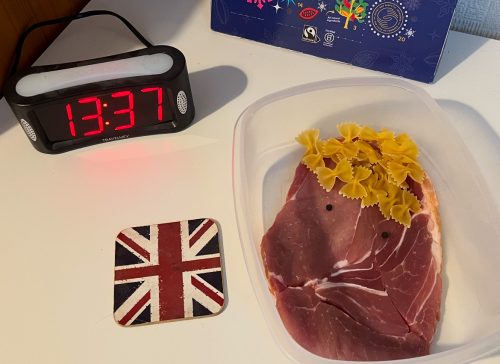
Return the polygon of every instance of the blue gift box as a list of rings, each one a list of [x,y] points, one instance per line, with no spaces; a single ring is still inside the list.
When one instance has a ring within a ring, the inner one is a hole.
[[[443,49],[457,0],[212,0],[212,13],[211,26],[213,30],[325,58],[331,59],[428,83],[433,82]]]

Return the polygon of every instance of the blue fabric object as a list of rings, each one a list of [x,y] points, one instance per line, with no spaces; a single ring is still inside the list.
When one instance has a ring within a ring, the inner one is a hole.
[[[451,28],[454,30],[500,40],[500,0],[459,0],[457,6],[455,14],[453,19]]]

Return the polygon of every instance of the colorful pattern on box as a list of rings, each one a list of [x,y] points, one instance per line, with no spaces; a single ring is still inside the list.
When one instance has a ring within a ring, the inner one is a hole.
[[[217,31],[242,37],[265,43],[351,64],[425,82],[433,82],[457,0],[271,0],[212,0],[212,29]]]

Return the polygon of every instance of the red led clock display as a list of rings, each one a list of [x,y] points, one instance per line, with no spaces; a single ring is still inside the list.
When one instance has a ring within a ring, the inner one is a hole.
[[[38,113],[40,120],[52,120],[44,125],[48,138],[52,141],[77,139],[94,136],[120,134],[138,127],[147,127],[172,120],[172,115],[169,105],[168,94],[171,90],[157,86],[148,86],[128,89],[122,89],[102,95],[90,95],[73,100],[64,105],[58,104],[42,108]]]

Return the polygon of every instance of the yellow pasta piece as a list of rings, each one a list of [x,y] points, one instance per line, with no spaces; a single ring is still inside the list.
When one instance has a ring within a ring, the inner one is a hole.
[[[376,163],[380,160],[381,156],[378,153],[370,144],[365,141],[361,140],[357,140],[357,141],[353,143],[356,145],[359,151],[358,154],[357,158],[360,160],[368,160],[368,162],[372,164]]]
[[[389,162],[388,165],[388,173],[389,175],[396,184],[397,186],[401,186],[402,183],[406,181],[406,179],[408,176],[409,172],[409,168],[405,165],[395,162]]]
[[[303,157],[302,161],[306,166],[308,169],[314,172],[317,168],[326,166],[322,155],[318,153],[319,154],[310,154]]]
[[[398,194],[399,200],[390,208],[390,214],[393,219],[398,222],[409,228],[411,224],[411,216],[410,211],[417,212],[421,209],[417,197],[408,191],[400,190]]]
[[[342,151],[342,155],[346,157],[347,159],[351,159],[357,156],[358,152],[358,148],[356,144],[351,142],[347,142],[342,145],[344,145],[344,149]]]
[[[382,193],[384,190],[380,190],[378,185],[380,176],[376,174],[372,173],[369,178],[361,182],[362,186],[364,187],[367,192],[366,196],[362,198],[362,207],[367,207],[372,206],[378,203],[378,193]]]
[[[314,154],[318,152],[317,145],[319,140],[319,136],[320,132],[319,129],[310,129],[301,133],[296,137],[296,141],[301,144],[306,148],[306,151],[304,155]]]
[[[421,207],[417,197],[409,191],[408,177],[419,183],[423,182],[426,174],[417,160],[419,154],[418,147],[410,137],[406,134],[395,135],[393,131],[386,129],[376,130],[367,126],[361,126],[355,123],[344,123],[336,126],[342,138],[333,138],[323,141],[319,139],[320,133],[318,129],[305,130],[295,139],[306,148],[302,161],[309,169],[315,173],[320,184],[326,191],[330,192],[334,188],[337,178],[345,183],[338,193],[350,199],[361,199],[361,207],[367,207],[377,205],[386,219],[392,219],[409,228],[411,222],[411,214],[420,211]],[[326,167],[325,158],[330,158],[335,164],[334,169]]]
[[[412,193],[408,191],[404,191],[404,198],[405,202],[409,207],[411,212],[417,213],[421,211],[421,206],[420,202],[417,197],[417,196]]]
[[[417,153],[416,152],[416,157],[418,157],[418,148],[416,144],[414,142],[409,136],[408,134],[404,133],[402,133],[395,138],[395,141],[401,145],[406,145],[412,148],[412,149],[416,149]]]
[[[331,138],[326,141],[322,144],[322,148],[321,150],[322,154],[326,157],[330,157],[334,155],[341,154],[342,149],[343,150],[344,146],[342,142],[335,138]]]
[[[389,195],[389,193],[391,190],[391,183],[388,181],[387,174],[380,176],[378,181],[375,185],[375,188],[377,192],[377,198],[380,193],[384,193],[384,197],[385,196]]]
[[[344,142],[352,142],[354,138],[358,137],[360,133],[362,128],[357,124],[355,123],[343,123],[336,126],[341,136],[344,137]]]
[[[335,184],[337,178],[343,181],[343,182],[347,182],[351,180],[353,176],[353,170],[351,165],[346,159],[342,159],[333,169],[326,167],[320,167],[316,169],[317,178],[321,186],[328,192],[332,190]]]
[[[375,141],[378,139],[377,132],[373,129],[371,127],[365,126],[361,129],[359,136],[359,137],[361,140],[370,141]]]
[[[388,173],[393,180],[395,181],[398,186],[403,186],[408,176],[409,176],[415,181],[422,184],[424,177],[424,172],[418,163],[413,163],[403,164],[396,162],[389,162],[388,167]]]
[[[345,156],[341,154],[335,154],[331,156],[330,155],[330,159],[336,164],[340,162],[341,160],[345,159]]]
[[[387,173],[388,169],[389,169],[388,164],[393,160],[386,156],[382,156],[382,158],[380,158],[378,162],[378,166],[382,168],[384,171],[384,173]]]
[[[393,158],[402,158],[404,162],[410,161],[415,161],[418,157],[418,148],[414,142],[405,134],[403,134],[398,136],[395,140],[386,140],[381,143],[380,147],[382,154],[389,156]]]
[[[406,181],[405,181],[400,184],[398,184],[394,178],[389,174],[387,174],[386,178],[389,183],[394,185],[402,189],[407,189],[409,187]]]
[[[378,175],[379,177],[379,182],[385,175],[386,177],[387,173],[383,166],[381,164],[382,160],[379,160],[378,164],[376,164],[373,166],[372,167],[373,173]]]
[[[348,142],[343,143],[337,139],[332,138],[328,140],[322,144],[322,153],[325,157],[329,157],[336,162],[339,161],[334,159],[343,159],[344,157],[350,160],[351,159],[357,156],[358,152],[358,147],[354,144],[356,143]]]
[[[382,173],[385,177],[386,181],[389,183],[405,189],[408,188],[408,184],[404,181],[402,182],[398,182],[389,172],[389,163],[391,163],[391,159],[387,158],[388,157],[383,157],[378,163],[376,167],[383,171]]]
[[[386,219],[391,219],[391,209],[393,205],[397,202],[397,196],[399,191],[402,191],[395,185],[390,183],[386,183],[384,192],[378,194],[379,208],[381,212]]]
[[[305,131],[301,133],[296,137],[296,141],[303,145],[306,149],[302,161],[306,166],[309,170],[314,171],[319,167],[324,167],[325,165],[323,157],[320,151],[323,143],[319,138],[319,129],[311,129]]]
[[[414,162],[416,163],[409,163],[408,165],[409,171],[409,175],[412,179],[418,183],[422,184],[425,177],[425,175],[424,171],[422,168],[419,163]]]
[[[379,143],[388,140],[395,140],[395,136],[393,131],[384,128],[379,132],[377,134],[377,140]]]
[[[372,171],[367,168],[358,166],[354,168],[354,175],[351,181],[347,183],[341,188],[339,192],[345,197],[353,199],[362,198],[367,196],[367,192],[365,188],[361,184],[360,182],[366,179],[371,175]]]
[[[397,202],[402,202],[400,201],[396,201],[394,205],[391,207],[390,212],[391,218],[395,219],[394,220],[408,228],[411,224],[411,215],[409,210],[408,207],[403,204]]]
[[[367,160],[355,158],[356,159],[351,160],[353,167],[359,166],[364,167],[370,169],[372,168],[372,164]]]

